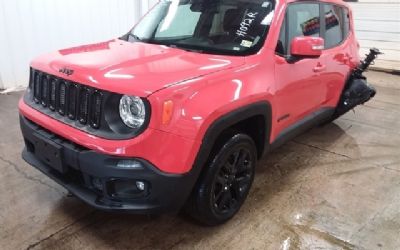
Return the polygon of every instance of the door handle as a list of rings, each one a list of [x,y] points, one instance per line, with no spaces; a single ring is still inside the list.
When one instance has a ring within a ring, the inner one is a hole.
[[[319,64],[312,70],[316,73],[322,72],[326,70],[326,65]]]

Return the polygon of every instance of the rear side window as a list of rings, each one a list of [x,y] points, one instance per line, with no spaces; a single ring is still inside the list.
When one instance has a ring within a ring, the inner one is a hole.
[[[300,4],[293,4],[289,5],[287,10],[285,19],[281,29],[280,35],[277,47],[277,53],[283,55],[289,54],[290,50],[290,45],[293,38],[301,36],[308,36],[319,37],[321,36],[320,15],[320,5],[312,3],[302,3]]]
[[[324,5],[325,21],[325,28],[326,32],[325,37],[325,47],[326,49],[334,47],[342,42],[344,37],[343,30],[342,31],[343,23],[343,12],[341,7],[333,5]]]
[[[350,14],[348,9],[347,8],[343,8],[344,16],[343,14],[344,20],[343,24],[344,26],[343,28],[344,34],[345,39],[346,39],[350,32]]]
[[[325,4],[324,6],[325,20],[325,33],[324,37],[325,41],[325,48],[327,49],[335,47],[342,43],[347,37],[349,33],[350,28],[350,24],[349,13],[347,9],[337,5],[333,5]]]

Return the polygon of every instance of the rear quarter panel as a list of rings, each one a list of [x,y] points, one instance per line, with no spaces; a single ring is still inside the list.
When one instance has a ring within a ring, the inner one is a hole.
[[[326,57],[327,69],[328,69],[326,73],[322,75],[323,79],[322,80],[324,84],[327,84],[328,88],[325,106],[336,107],[344,87],[353,69],[358,66],[360,60],[358,44],[355,34],[354,30],[353,15],[349,6],[346,3],[346,8],[350,9],[349,10],[350,20],[350,31],[348,35],[340,45],[333,48],[324,50],[324,54]]]

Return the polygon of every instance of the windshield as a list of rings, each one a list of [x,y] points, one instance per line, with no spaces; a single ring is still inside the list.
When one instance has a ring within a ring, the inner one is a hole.
[[[179,0],[161,0],[141,21],[125,38],[130,42],[138,41],[155,44],[159,44],[204,53],[242,55],[255,53],[260,49],[263,44],[273,17],[274,4],[274,0]]]

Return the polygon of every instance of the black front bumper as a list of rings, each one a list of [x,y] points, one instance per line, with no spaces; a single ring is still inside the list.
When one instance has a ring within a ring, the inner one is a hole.
[[[124,211],[143,214],[153,213],[177,212],[183,206],[191,191],[197,178],[197,174],[191,173],[183,175],[175,175],[163,173],[144,159],[127,159],[101,154],[82,147],[56,135],[21,116],[20,120],[21,128],[26,146],[22,154],[24,160],[64,187],[74,195],[95,208],[110,211]],[[135,160],[141,164],[141,169],[129,169],[117,167],[117,163],[121,160]],[[129,188],[139,182],[145,184],[143,190],[129,191]],[[128,189],[122,196],[118,191],[120,187],[122,191]]]

